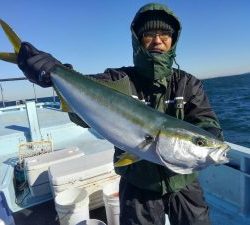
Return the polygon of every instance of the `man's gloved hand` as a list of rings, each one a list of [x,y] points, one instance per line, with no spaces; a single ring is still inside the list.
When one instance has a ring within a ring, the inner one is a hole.
[[[51,55],[45,52],[40,51],[34,47],[34,46],[27,42],[22,42],[20,50],[18,54],[17,59],[18,66],[23,72],[26,77],[32,82],[42,87],[48,87],[52,86],[52,83],[50,77],[50,73],[54,66],[62,63],[56,59]]]

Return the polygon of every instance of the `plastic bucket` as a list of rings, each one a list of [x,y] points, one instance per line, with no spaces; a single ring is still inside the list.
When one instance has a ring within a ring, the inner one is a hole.
[[[103,197],[105,208],[107,220],[107,224],[110,225],[119,225],[120,206],[119,201],[119,180],[115,180],[117,181],[110,183],[103,188]]]
[[[167,214],[165,214],[165,225],[170,225],[170,223],[169,218]]]
[[[99,220],[95,219],[88,219],[90,220],[86,220],[78,224],[81,225],[107,225],[105,223]]]
[[[89,220],[89,197],[87,191],[83,188],[78,188],[74,187],[61,192],[55,197],[55,208],[59,217],[60,225],[76,225],[85,220]]]

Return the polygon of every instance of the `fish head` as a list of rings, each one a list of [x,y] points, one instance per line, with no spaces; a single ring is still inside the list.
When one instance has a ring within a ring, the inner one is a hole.
[[[185,129],[175,129],[167,128],[159,133],[157,142],[156,147],[156,151],[162,163],[166,166],[171,170],[177,173],[186,174],[191,173],[195,171],[203,169],[210,165],[215,164],[222,164],[228,162],[227,153],[230,149],[229,145],[224,142],[219,140],[209,133],[201,129],[197,129],[198,132],[192,131]]]

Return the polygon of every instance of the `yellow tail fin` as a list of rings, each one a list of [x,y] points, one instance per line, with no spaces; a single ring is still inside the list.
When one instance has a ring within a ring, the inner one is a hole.
[[[18,36],[12,29],[8,24],[1,19],[0,20],[0,24],[4,32],[13,46],[14,49],[14,53],[9,53],[1,52],[0,55],[0,59],[8,62],[15,63],[16,65],[17,61],[17,55],[20,49],[21,45],[21,40]]]

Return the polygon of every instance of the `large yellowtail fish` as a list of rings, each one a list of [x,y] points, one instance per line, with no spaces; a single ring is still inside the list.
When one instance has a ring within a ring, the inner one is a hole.
[[[127,77],[117,81],[99,81],[90,76],[85,76],[73,70],[68,69],[63,66],[55,66],[51,74],[51,79],[54,87],[68,107],[68,109],[75,113],[92,128],[117,147],[125,151],[115,166],[124,166],[143,159],[164,166],[177,173],[186,174],[205,168],[212,164],[222,164],[228,162],[226,154],[230,148],[227,144],[217,139],[211,134],[193,125],[169,116],[154,109],[131,97],[129,87],[129,78]],[[21,43],[9,26],[1,20],[0,22],[10,40],[16,49],[15,53],[10,53],[9,59],[7,54],[0,54],[0,58],[6,61],[13,62],[17,62],[13,54],[17,54]]]

